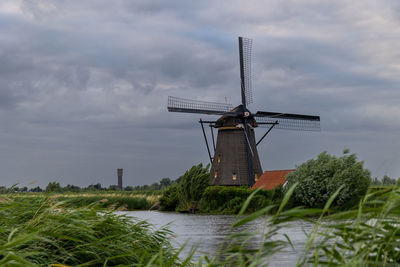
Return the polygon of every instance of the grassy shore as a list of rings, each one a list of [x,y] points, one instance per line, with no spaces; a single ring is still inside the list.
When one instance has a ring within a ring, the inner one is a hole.
[[[384,190],[369,192],[360,202],[357,208],[329,215],[329,208],[343,187],[333,194],[322,209],[286,208],[295,187],[295,184],[283,197],[279,205],[269,205],[244,217],[244,213],[258,192],[254,191],[244,203],[232,228],[241,227],[249,222],[260,218],[264,219],[264,227],[261,232],[246,231],[236,232],[228,236],[220,246],[215,258],[203,256],[195,263],[191,253],[185,260],[179,257],[180,250],[173,249],[170,243],[171,232],[165,228],[154,230],[148,223],[123,216],[119,216],[91,204],[87,207],[72,208],[65,205],[66,201],[59,201],[57,195],[46,195],[26,197],[19,195],[11,195],[0,200],[0,266],[190,266],[267,266],[272,255],[282,250],[290,249],[291,245],[290,236],[285,235],[286,240],[277,238],[278,230],[283,229],[290,223],[295,223],[299,220],[309,220],[314,227],[306,233],[307,239],[297,263],[298,266],[396,266],[400,263],[400,228],[398,222],[400,218],[400,188],[394,187],[389,191]],[[257,249],[248,249],[256,236],[262,237],[260,245]],[[308,219],[312,214],[318,214],[318,218]],[[270,215],[271,210],[277,211]]]
[[[125,210],[149,210],[154,204],[158,203],[159,199],[161,196],[161,192],[157,191],[148,192],[144,191],[127,191],[129,192],[121,191],[94,191],[92,192],[80,192],[76,193],[72,192],[58,193],[31,193],[33,192],[20,193],[4,194],[0,195],[0,202],[5,202],[17,200],[19,201],[25,199],[47,199],[53,202],[62,202],[65,207],[76,208],[94,205],[99,208],[106,208],[114,210],[116,209]]]
[[[111,212],[100,212],[96,207],[74,208],[66,208],[63,202],[56,202],[56,198],[33,197],[29,198],[14,197],[0,203],[0,266],[118,266],[145,266],[155,261],[161,265],[174,266],[178,264],[178,259],[169,241],[171,232],[167,229],[153,230],[151,226],[146,222],[115,215]]]

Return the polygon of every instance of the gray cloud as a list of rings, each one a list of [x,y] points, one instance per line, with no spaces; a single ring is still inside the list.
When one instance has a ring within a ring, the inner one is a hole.
[[[315,114],[321,115],[323,132],[319,133],[273,131],[259,150],[264,169],[291,168],[324,150],[338,154],[347,147],[357,154],[376,175],[400,176],[399,151],[397,136],[400,126],[398,103],[400,98],[398,88],[400,67],[399,39],[398,2],[389,0],[381,1],[287,1],[270,0],[247,3],[240,1],[199,1],[195,3],[178,1],[95,1],[5,0],[0,5],[0,63],[0,121],[4,128],[0,133],[0,152],[2,170],[0,184],[10,185],[17,181],[24,185],[34,180],[42,186],[53,180],[81,185],[100,182],[106,185],[114,183],[115,168],[124,167],[128,184],[152,183],[167,175],[174,179],[193,164],[208,161],[196,115],[167,113],[166,108],[167,95],[208,101],[240,103],[237,35],[254,38],[253,67],[254,103],[250,109]],[[257,136],[263,134],[263,129],[258,129]]]

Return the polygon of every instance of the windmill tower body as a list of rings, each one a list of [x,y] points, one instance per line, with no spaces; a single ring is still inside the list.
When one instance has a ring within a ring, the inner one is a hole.
[[[320,130],[320,116],[274,112],[259,111],[253,114],[246,107],[252,103],[251,66],[251,52],[252,40],[247,38],[239,37],[239,52],[240,66],[241,92],[242,104],[233,109],[231,104],[208,102],[178,98],[169,96],[168,99],[168,111],[173,112],[193,113],[222,116],[217,121],[206,121],[200,120],[210,160],[213,163],[210,171],[210,183],[213,185],[236,186],[244,185],[251,186],[255,183],[262,174],[262,170],[257,150],[257,146],[263,139],[273,128],[282,129],[316,131]],[[211,130],[214,152],[213,156],[210,150],[203,124],[208,123]],[[269,129],[260,140],[256,143],[254,129],[259,126],[267,126]],[[218,130],[217,140],[216,145],[214,145],[214,128]]]
[[[210,172],[210,184],[213,185],[235,186],[246,185],[250,185],[250,176],[248,167],[246,137],[245,132],[243,128],[225,126],[218,129],[216,148]],[[253,158],[254,184],[262,174],[261,165],[256,147],[253,145],[252,148],[254,154]],[[254,130],[251,129],[250,140],[251,138],[251,143],[255,145],[255,139]]]
[[[241,117],[227,114],[220,117],[215,123],[215,127],[218,131],[215,153],[212,162],[212,166],[210,172],[210,184],[214,185],[237,186],[244,185],[248,186],[254,184],[262,174],[262,169],[255,143],[254,122],[254,118],[249,118],[252,122],[249,130],[250,134],[246,135],[246,130],[243,125]],[[243,106],[240,105],[231,111],[233,115],[243,110]],[[252,157],[251,158],[252,162],[251,166],[253,173],[249,171],[248,153],[251,153]],[[252,144],[249,148],[248,144]]]

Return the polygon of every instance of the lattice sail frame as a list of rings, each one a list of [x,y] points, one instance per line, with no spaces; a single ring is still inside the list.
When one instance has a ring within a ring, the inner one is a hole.
[[[258,123],[271,123],[279,122],[273,127],[276,129],[294,130],[303,131],[320,131],[320,120],[318,116],[309,119],[305,118],[297,118],[283,117],[284,113],[283,112],[281,118],[279,115],[271,116],[259,116],[255,115],[254,117]],[[261,127],[270,127],[271,125],[258,124]]]
[[[201,101],[187,99],[168,96],[168,111],[173,112],[195,113],[210,114],[222,115],[227,112],[233,109],[232,104]]]
[[[253,103],[252,88],[252,84],[251,65],[251,61],[252,43],[252,39],[241,37],[242,39],[243,49],[242,54],[243,52],[243,60],[244,80],[244,91],[246,98],[246,105]]]

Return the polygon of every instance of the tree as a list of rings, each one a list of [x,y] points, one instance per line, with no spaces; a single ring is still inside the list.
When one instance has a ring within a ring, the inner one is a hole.
[[[333,194],[344,184],[344,187],[335,199],[332,205],[343,209],[348,208],[356,204],[367,191],[371,181],[369,170],[363,168],[363,161],[357,161],[356,154],[346,155],[337,157],[324,152],[318,155],[317,159],[312,159],[302,164],[293,172],[289,174],[287,178],[288,184],[285,188],[290,188],[290,186],[297,182],[299,183],[295,189],[293,195],[295,204],[310,207],[320,208],[324,206],[328,199]],[[344,151],[345,155],[349,151]]]
[[[371,185],[378,186],[382,185],[382,181],[380,181],[376,176],[373,180],[372,178]]]
[[[34,188],[32,188],[28,191],[33,192],[42,192],[43,190],[38,186]]]
[[[150,191],[151,190],[159,190],[160,188],[160,186],[158,182],[156,182],[152,184],[149,186]]]
[[[92,184],[90,185],[85,189],[93,191],[98,190],[103,190],[103,189],[100,183],[96,183],[98,184]]]
[[[8,188],[4,186],[0,186],[0,194],[4,194],[9,193],[9,189]]]
[[[149,188],[150,190],[149,185],[146,184],[142,186],[141,185],[140,190],[149,190]]]
[[[178,186],[178,184],[173,184],[165,190],[161,198],[160,199],[160,205],[162,210],[169,211],[175,211],[179,203]]]
[[[397,181],[395,181],[397,180],[386,175],[385,174],[382,180],[382,185],[395,185]]]
[[[118,186],[116,185],[110,185],[108,189],[110,191],[115,191],[119,190]]]
[[[21,188],[20,187],[19,192],[27,192],[28,190],[29,189],[25,186]]]
[[[171,185],[172,183],[171,179],[169,178],[162,178],[159,184],[160,184],[161,189],[165,188]]]
[[[199,165],[195,165],[182,176],[179,184],[180,186],[180,195],[182,202],[199,201],[205,189],[210,185],[209,182],[210,173],[209,172],[209,164],[204,169],[201,163]]]
[[[192,201],[198,201],[201,199],[202,195],[205,190],[209,185],[209,165],[203,168],[202,164],[198,164],[200,165],[195,165],[190,169],[186,171],[184,175],[179,178],[179,182],[173,183],[168,189],[164,191],[163,195],[160,199],[160,205],[163,210],[174,210],[178,209],[183,210],[188,210],[192,205]]]
[[[46,187],[45,191],[48,192],[61,192],[62,190],[62,189],[59,183],[57,182],[49,182],[49,183]]]
[[[100,183],[96,183],[98,184],[93,185],[94,189],[97,190],[102,190],[102,187]]]
[[[81,190],[82,189],[78,186],[68,184],[68,185],[63,188],[63,191],[72,192],[77,192]]]

